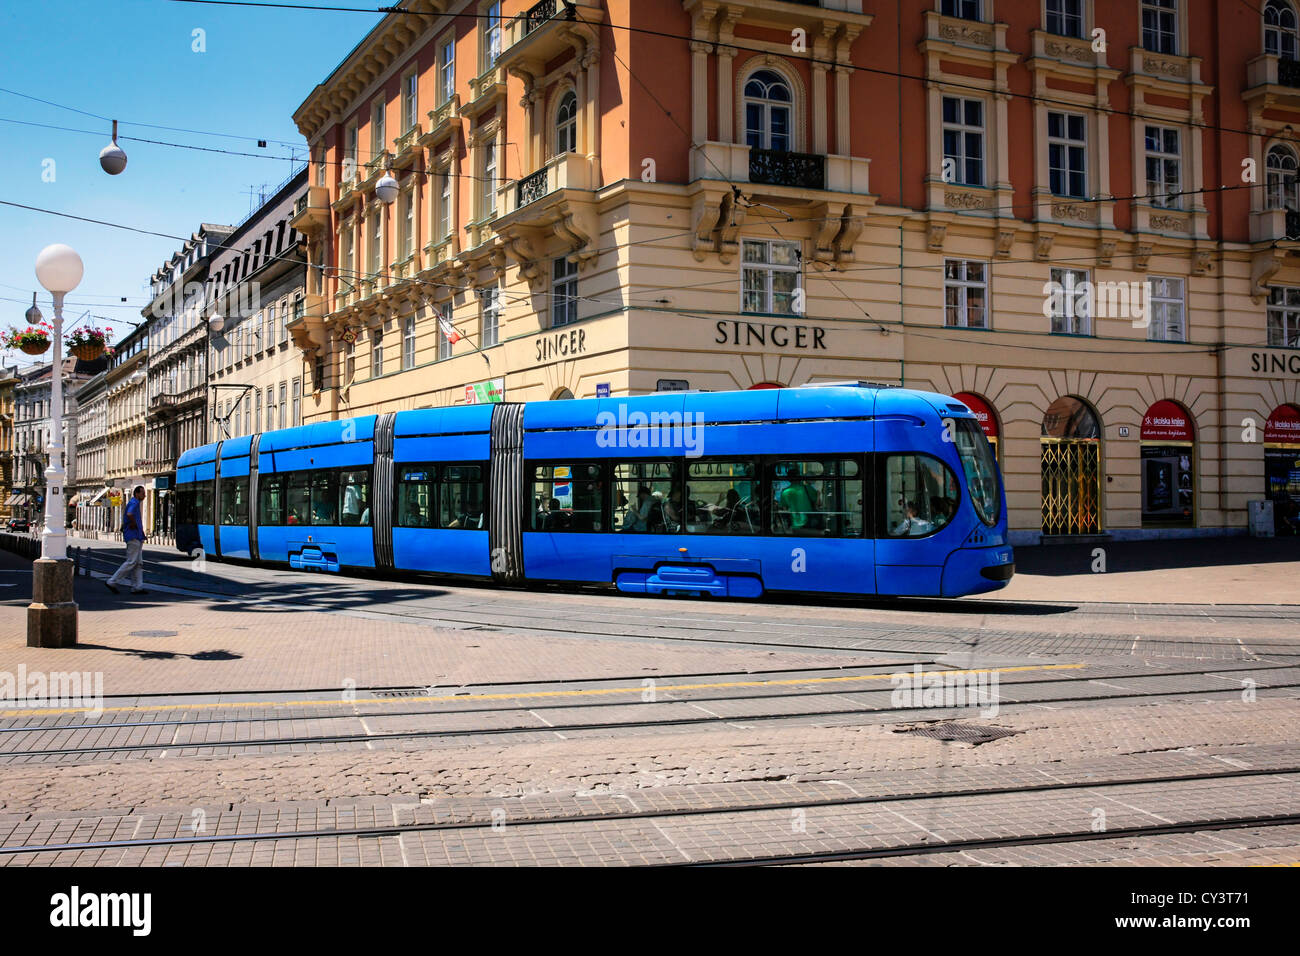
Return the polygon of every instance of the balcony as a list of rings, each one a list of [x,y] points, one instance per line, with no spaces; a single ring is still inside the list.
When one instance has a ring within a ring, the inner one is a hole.
[[[596,30],[605,17],[599,0],[541,0],[511,20],[504,27],[503,52],[496,65],[508,70],[520,69],[538,79],[545,72],[544,65],[557,57],[577,48],[584,40],[588,49],[596,46]]]
[[[328,335],[325,324],[325,299],[321,295],[306,293],[301,300],[301,308],[296,308],[292,319],[286,326],[295,345],[305,352],[313,351],[326,343]]]
[[[1246,87],[1241,97],[1258,112],[1274,107],[1282,107],[1292,109],[1300,108],[1300,61],[1265,54],[1248,61]]]
[[[1270,209],[1251,213],[1251,243],[1300,242],[1300,211],[1285,209]]]
[[[787,31],[793,28],[803,28],[810,36],[824,36],[829,39],[839,26],[847,26],[853,37],[874,18],[863,11],[864,0],[729,0],[726,6],[737,14],[744,23]],[[686,0],[683,5],[689,13],[698,10],[707,14],[708,8],[713,5],[712,0]]]
[[[306,192],[297,199],[293,215],[290,220],[290,226],[298,231],[309,234],[318,229],[326,228],[330,221],[328,189],[322,186],[309,186]]]
[[[692,180],[722,180],[738,183],[749,183],[782,188],[850,193],[865,195],[870,193],[869,178],[870,159],[856,157],[786,152],[752,148],[744,144],[709,142],[694,150]]]
[[[429,148],[436,147],[448,136],[459,118],[460,104],[460,95],[456,93],[436,109],[428,112],[429,127],[428,132],[420,138],[420,145]]]
[[[541,281],[540,261],[561,251],[573,257],[581,264],[594,258],[598,232],[592,163],[582,154],[567,152],[549,161],[539,170],[515,182],[505,184],[498,192],[498,214],[491,226],[501,238],[509,255],[519,263],[522,274],[532,282]],[[561,249],[554,249],[557,238]]]
[[[472,120],[481,115],[504,99],[506,92],[507,71],[500,58],[496,63],[479,76],[469,80],[470,94],[469,100],[462,109],[463,114]]]

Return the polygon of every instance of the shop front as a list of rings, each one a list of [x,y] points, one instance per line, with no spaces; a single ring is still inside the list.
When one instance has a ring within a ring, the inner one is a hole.
[[[1274,409],[1265,424],[1264,441],[1265,496],[1273,502],[1275,533],[1279,535],[1300,535],[1300,408],[1285,403]]]
[[[996,459],[1001,462],[999,443],[1000,439],[1000,431],[999,420],[991,406],[985,399],[972,393],[964,392],[958,392],[953,396],[966,405],[975,416],[985,436],[992,448]]]
[[[1143,418],[1140,434],[1141,450],[1141,506],[1143,527],[1192,527],[1195,523],[1195,433],[1191,417],[1181,405],[1169,400],[1161,400],[1150,406]]]

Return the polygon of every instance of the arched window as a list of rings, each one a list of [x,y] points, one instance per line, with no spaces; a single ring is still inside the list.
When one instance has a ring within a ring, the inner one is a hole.
[[[1267,208],[1299,210],[1297,188],[1298,164],[1296,154],[1291,148],[1283,144],[1276,144],[1269,149],[1266,160],[1266,196]]]
[[[1286,0],[1267,0],[1263,10],[1264,19],[1265,53],[1295,60],[1300,52],[1300,33],[1297,28],[1297,15],[1291,3]]]
[[[792,92],[789,83],[774,70],[759,70],[750,77],[744,86],[744,100],[746,123],[746,141],[750,147],[780,151],[789,151],[793,148],[792,133]]]
[[[570,89],[561,99],[556,113],[555,134],[555,152],[557,156],[567,152],[575,152],[577,148],[577,116],[578,106],[576,93]]]

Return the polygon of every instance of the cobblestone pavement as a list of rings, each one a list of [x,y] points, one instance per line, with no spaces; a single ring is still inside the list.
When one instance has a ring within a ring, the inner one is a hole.
[[[31,565],[0,553],[0,673],[102,672],[102,714],[71,705],[0,702],[0,865],[250,865],[599,864],[838,860],[885,865],[1244,865],[1300,863],[1300,605],[1271,601],[1297,569],[1282,546],[1258,563],[1236,558],[1228,571],[1186,559],[1185,583],[1156,582],[1150,569],[1129,569],[1170,604],[1145,603],[1139,594],[1065,601],[1094,585],[1045,565],[1051,593],[993,600],[745,603],[655,600],[605,594],[502,590],[443,581],[336,578],[189,560],[165,549],[149,548],[148,595],[113,597],[94,575],[77,578],[81,647],[63,650],[28,649],[23,642]],[[897,697],[899,677],[918,668],[984,683],[979,707]],[[1256,584],[1248,602],[1217,606],[1199,584],[1231,572]],[[978,744],[914,734],[958,725],[1008,733]],[[103,556],[86,567],[110,569],[115,545],[85,542]]]

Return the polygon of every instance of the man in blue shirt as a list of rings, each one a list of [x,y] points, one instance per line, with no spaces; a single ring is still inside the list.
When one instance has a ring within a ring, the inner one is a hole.
[[[105,581],[106,587],[115,594],[120,593],[116,585],[125,583],[128,575],[132,577],[131,593],[148,593],[143,587],[143,556],[142,552],[145,536],[143,529],[141,507],[146,494],[143,486],[136,486],[132,496],[125,509],[123,524],[123,537],[126,548],[126,559],[116,572]]]

